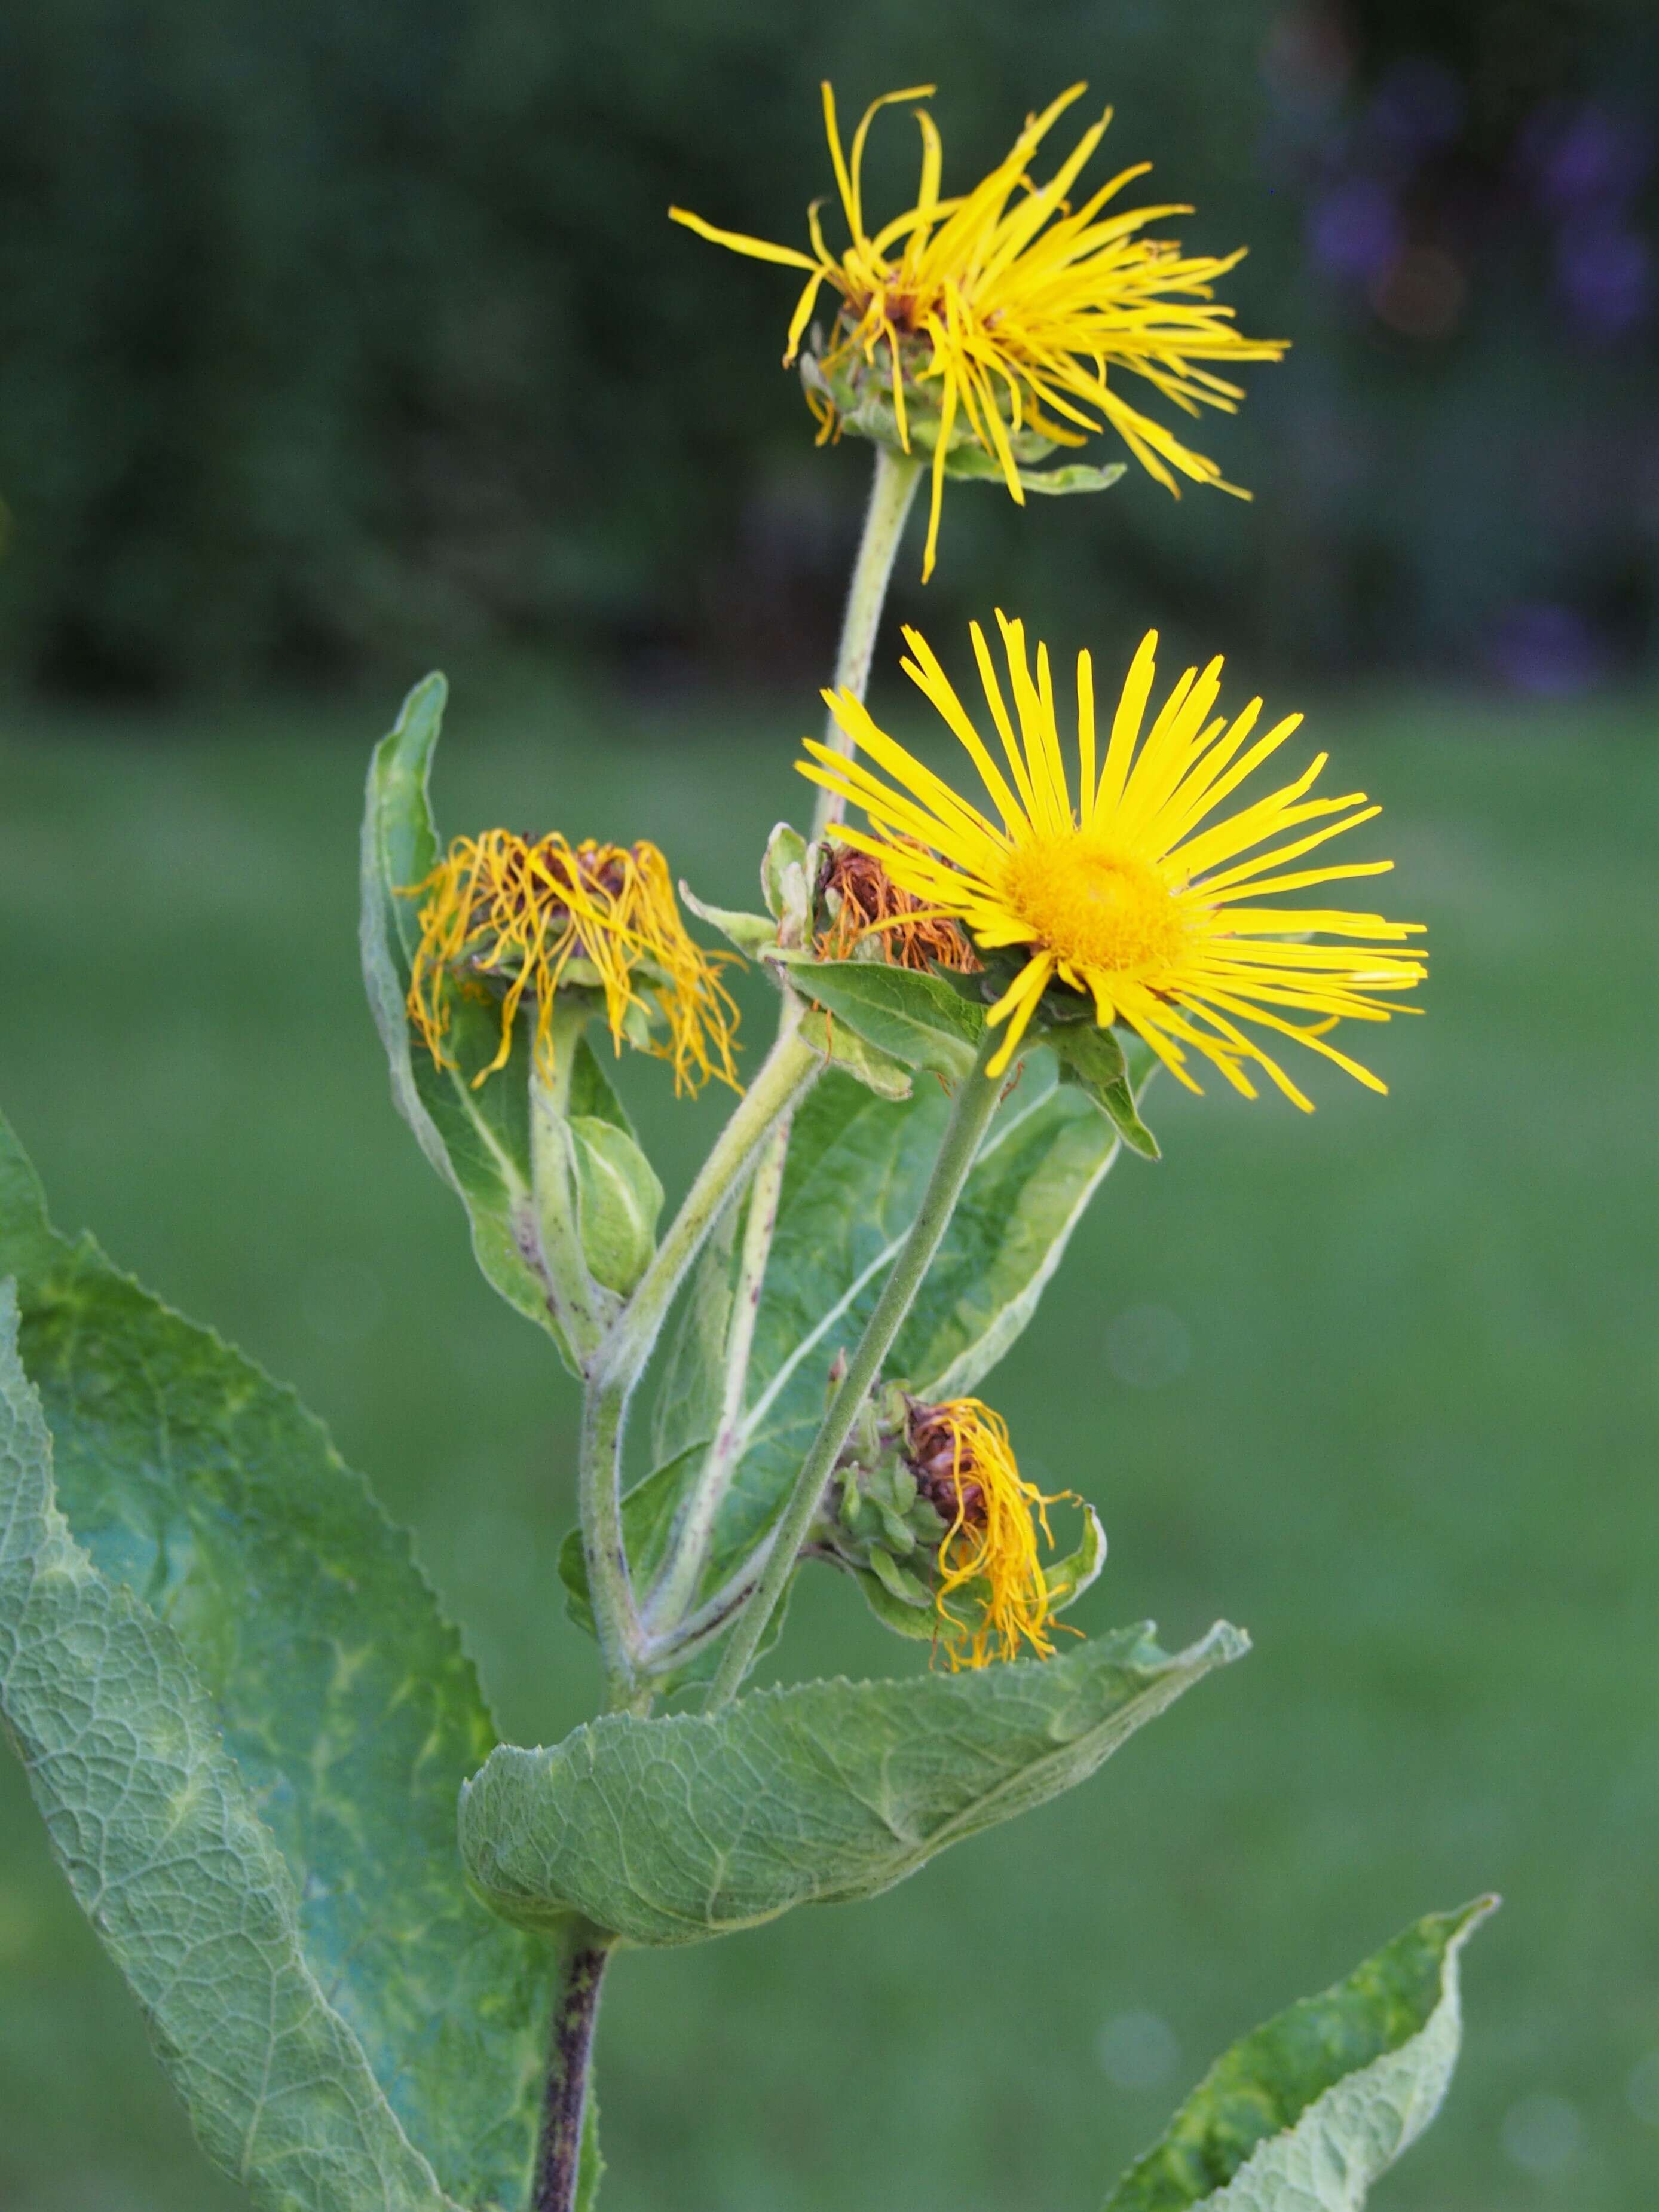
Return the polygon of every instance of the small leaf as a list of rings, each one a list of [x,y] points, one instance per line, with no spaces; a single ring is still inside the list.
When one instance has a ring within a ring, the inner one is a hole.
[[[593,1278],[605,1287],[626,1297],[639,1280],[654,1252],[657,1223],[664,1200],[664,1189],[644,1152],[629,1133],[598,1116],[573,1115],[567,1124],[575,1174],[578,1213],[583,1252]]]
[[[801,1041],[882,1097],[896,1101],[910,1097],[913,1086],[910,1076],[902,1063],[869,1044],[847,1022],[838,1022],[814,1006],[805,1012],[799,1031]]]
[[[764,901],[775,922],[790,924],[798,932],[805,922],[808,897],[806,874],[807,842],[789,823],[780,822],[771,832],[762,863],[761,880]]]
[[[851,1028],[868,1044],[908,1066],[928,1069],[947,1077],[960,1078],[970,1072],[984,1029],[984,1010],[965,1000],[936,976],[868,961],[819,962],[804,960],[788,963],[791,981],[799,992]]]
[[[775,950],[778,932],[776,923],[768,916],[727,909],[700,901],[683,880],[678,886],[682,901],[696,915],[721,933],[747,958],[757,958],[763,951]]]
[[[678,1946],[755,1925],[802,1903],[851,1901],[889,1888],[947,1846],[1047,1801],[1086,1778],[1118,1746],[1202,1675],[1248,1648],[1241,1633],[1223,1625],[1183,1653],[1167,1656],[1140,1630],[1121,1631],[1060,1658],[893,1682],[814,1684],[750,1695],[710,1716],[605,1717],[580,1728],[554,1750],[499,1749],[465,1790],[459,1812],[462,1856],[478,1893],[507,1919],[544,1929],[574,1909],[632,1944]]]
[[[112,1266],[88,1237],[72,1243],[49,1227],[40,1184],[0,1117],[0,1272],[18,1277],[25,1356],[52,1436],[60,1509],[96,1570],[162,1613],[213,1702],[226,1748],[293,1874],[306,1960],[379,2078],[404,2130],[453,2195],[471,2207],[514,2212],[524,2203],[535,2151],[552,1990],[546,1954],[482,1910],[457,1876],[453,1822],[457,1791],[496,1740],[471,1664],[398,1530],[296,1399],[210,1332],[191,1325]]]
[[[1116,483],[1125,475],[1127,464],[1117,462],[1099,466],[1075,464],[1036,468],[1019,466],[1014,471],[1022,489],[1040,494],[1061,495],[1101,491]],[[959,480],[991,482],[1006,486],[1007,480],[1000,459],[978,445],[966,445],[952,449],[946,462],[946,474]]]
[[[374,750],[368,774],[362,838],[362,958],[367,994],[390,1065],[394,1100],[435,1170],[458,1192],[468,1213],[475,1255],[484,1275],[510,1304],[548,1330],[574,1373],[579,1366],[555,1317],[552,1286],[543,1256],[533,1188],[527,1085],[505,1070],[473,1088],[472,1078],[489,1066],[500,1044],[498,1006],[453,993],[446,1052],[453,1065],[439,1067],[423,1042],[411,1034],[405,1006],[420,925],[414,888],[433,871],[441,853],[427,788],[448,690],[443,676],[434,674],[410,690],[392,730]]]
[[[1452,1913],[1425,1917],[1323,1995],[1296,2003],[1234,2045],[1182,2107],[1159,2142],[1128,2169],[1107,2199],[1106,2212],[1359,2212],[1370,2188],[1434,2118],[1448,2087],[1462,2041],[1458,1960],[1462,1945],[1498,1901],[1489,1896]]]
[[[1126,1145],[1143,1157],[1154,1161],[1162,1157],[1156,1139],[1140,1118],[1121,1047],[1115,1034],[1085,1019],[1045,1029],[1041,1041],[1053,1047],[1060,1064],[1060,1080],[1080,1087],[1109,1120]]]
[[[368,2064],[361,2041],[325,1997],[300,1938],[298,1887],[222,1739],[217,1714],[176,1636],[127,1589],[106,1581],[73,1538],[53,1496],[51,1447],[40,1402],[18,1360],[16,1285],[0,1285],[0,1682],[5,1719],[58,1856],[81,1903],[143,2007],[158,2054],[183,2099],[204,2152],[274,2212],[444,2212],[450,2206],[428,2162],[412,2146]]]

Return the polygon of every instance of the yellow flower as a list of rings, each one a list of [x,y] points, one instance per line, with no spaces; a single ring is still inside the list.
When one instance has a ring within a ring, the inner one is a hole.
[[[905,1455],[921,1495],[949,1525],[936,1557],[939,1577],[935,1601],[942,1643],[953,1668],[983,1666],[994,1656],[1014,1660],[1024,1645],[1041,1658],[1053,1656],[1052,1597],[1039,1556],[1037,1532],[1054,1547],[1046,1508],[1073,1493],[1046,1496],[1020,1476],[1004,1419],[976,1398],[962,1398],[934,1405],[917,1404],[911,1411]],[[972,1609],[967,1618],[958,1606],[965,1599]]]
[[[501,1042],[495,1058],[472,1078],[475,1089],[507,1061],[516,1017],[526,991],[534,994],[536,1062],[544,1075],[552,1075],[554,998],[561,982],[602,990],[614,1045],[619,1053],[629,1012],[648,1012],[651,999],[666,1024],[667,1041],[643,1048],[673,1062],[677,1091],[696,1090],[712,1074],[738,1088],[731,1054],[738,1013],[718,977],[724,956],[708,956],[690,939],[680,917],[666,862],[658,848],[644,840],[629,848],[587,841],[574,848],[556,831],[536,841],[500,829],[455,840],[438,867],[405,895],[424,898],[407,1003],[410,1017],[439,1066],[454,1066],[445,1049],[453,989],[477,992],[493,983],[501,992]]]
[[[1034,678],[1022,625],[999,614],[1019,731],[1017,736],[983,631],[970,628],[979,671],[1008,772],[996,763],[924,639],[908,628],[905,669],[967,750],[989,797],[985,813],[881,731],[850,691],[823,694],[846,736],[890,778],[810,738],[801,773],[862,808],[876,834],[844,827],[837,834],[880,859],[895,883],[967,927],[983,953],[1024,947],[1024,962],[988,1017],[1007,1031],[988,1073],[1005,1070],[1044,992],[1054,981],[1091,997],[1099,1024],[1127,1024],[1190,1090],[1188,1048],[1209,1060],[1237,1091],[1255,1096],[1245,1065],[1255,1064],[1300,1108],[1310,1102],[1240,1022],[1295,1039],[1381,1092],[1380,1079],[1325,1040],[1339,1020],[1385,1021],[1393,1010],[1385,998],[1423,980],[1425,954],[1396,949],[1422,928],[1364,913],[1253,903],[1319,883],[1387,872],[1389,860],[1293,867],[1305,854],[1381,811],[1361,794],[1308,798],[1328,759],[1322,753],[1291,782],[1216,820],[1217,810],[1301,725],[1295,714],[1250,741],[1262,702],[1255,699],[1232,720],[1215,715],[1222,660],[1184,672],[1142,736],[1154,675],[1155,632],[1144,638],[1121,690],[1102,763],[1097,762],[1091,659],[1077,660],[1079,797],[1074,805],[1060,744],[1047,647],[1038,644]]]
[[[1233,412],[1243,392],[1200,363],[1279,360],[1286,342],[1245,340],[1232,325],[1232,309],[1215,303],[1211,287],[1243,257],[1184,256],[1176,241],[1135,236],[1146,223],[1193,210],[1174,204],[1107,213],[1109,202],[1150,163],[1125,168],[1074,207],[1066,197],[1112,118],[1109,107],[1046,185],[1036,187],[1026,170],[1042,139],[1086,87],[1077,83],[1029,121],[1002,162],[966,196],[940,198],[942,142],[931,116],[918,109],[923,154],[917,204],[871,235],[862,207],[861,163],[872,118],[883,106],[932,94],[931,85],[892,93],[871,104],[844,155],[829,83],[822,91],[830,150],[851,244],[837,257],[825,243],[815,202],[808,214],[811,253],[720,229],[677,207],[670,216],[708,240],[751,257],[809,272],[789,325],[785,366],[795,359],[821,287],[827,283],[843,301],[826,368],[857,352],[872,368],[885,348],[899,441],[911,450],[906,396],[932,398],[938,408],[924,581],[934,565],[945,474],[959,410],[972,440],[999,464],[1014,500],[1024,501],[1012,439],[1024,430],[1070,446],[1109,423],[1152,477],[1178,495],[1175,473],[1236,493],[1215,465],[1129,403],[1109,375],[1130,371],[1192,416],[1205,404]],[[833,408],[820,409],[824,436],[836,427]]]

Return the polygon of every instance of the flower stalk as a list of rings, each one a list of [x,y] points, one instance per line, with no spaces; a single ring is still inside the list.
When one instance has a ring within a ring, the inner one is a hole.
[[[773,1536],[758,1589],[737,1618],[710,1692],[710,1711],[735,1697],[781,1597],[819,1505],[823,1492],[939,1246],[1000,1098],[1000,1088],[985,1072],[999,1041],[988,1027],[971,1071],[959,1082],[946,1129],[917,1214],[807,1455]]]
[[[878,444],[870,498],[848,593],[836,664],[836,690],[846,690],[861,701],[866,696],[874,646],[901,537],[921,479],[921,462]],[[838,793],[820,787],[811,833],[816,839],[841,817],[844,803]],[[832,714],[827,720],[825,742],[834,750],[850,753],[851,744]]]
[[[590,1363],[585,1401],[579,1482],[580,1506],[590,1589],[605,1676],[609,1710],[636,1709],[648,1694],[646,1674],[649,1642],[632,1584],[622,1522],[622,1447],[629,1407],[672,1299],[722,1206],[737,1194],[759,1163],[762,1144],[779,1116],[786,1115],[818,1072],[822,1062],[791,1030],[780,1037],[720,1133],[653,1259]]]

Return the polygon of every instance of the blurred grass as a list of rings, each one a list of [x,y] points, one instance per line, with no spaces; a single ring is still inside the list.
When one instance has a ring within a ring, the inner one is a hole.
[[[1659,2140],[1625,2094],[1632,2067],[1659,2046],[1656,1413],[1652,845],[1659,782],[1648,703],[1524,710],[1397,696],[1328,702],[1313,721],[1340,775],[1386,798],[1390,905],[1431,921],[1437,963],[1428,1015],[1374,1038],[1389,1102],[1325,1081],[1311,1121],[1279,1103],[1155,1097],[1165,1164],[1115,1173],[1034,1328],[990,1387],[1033,1474],[1085,1486],[1104,1512],[1114,1556],[1087,1609],[1095,1624],[1152,1614],[1183,1638],[1224,1611],[1258,1645],[1068,1801],[947,1857],[888,1898],[665,1959],[629,1956],[615,1974],[601,2051],[609,2203],[639,2212],[1085,2209],[1219,2048],[1262,2014],[1328,1981],[1419,1911],[1498,1887],[1509,1906],[1469,1960],[1469,2050],[1448,2112],[1379,2197],[1397,2212],[1636,2212],[1650,2205]],[[116,1259],[294,1381],[402,1518],[477,1655],[510,1736],[552,1741],[592,1704],[592,1655],[562,1620],[553,1559],[571,1510],[574,1394],[538,1341],[472,1274],[458,1214],[395,1119],[356,980],[353,884],[358,781],[392,703],[176,722],[26,714],[0,747],[0,1099],[44,1173],[60,1226],[91,1224]],[[124,1993],[70,1905],[9,1761],[0,1771],[0,2203],[15,2212],[205,2212],[245,2201],[199,2166]],[[705,896],[747,904],[757,846],[775,814],[804,810],[787,769],[796,710],[648,708],[507,676],[459,688],[440,777],[443,817],[658,837]],[[782,1656],[788,1673],[906,1668],[842,1583],[809,1577]],[[674,1109],[655,1067],[623,1071],[672,1184],[720,1108]]]

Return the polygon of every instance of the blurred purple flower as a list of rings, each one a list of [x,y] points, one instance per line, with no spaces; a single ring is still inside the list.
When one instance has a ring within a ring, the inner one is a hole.
[[[1594,337],[1607,340],[1619,337],[1644,317],[1650,301],[1651,252],[1645,239],[1608,222],[1585,231],[1571,224],[1563,226],[1556,244],[1556,273],[1559,288],[1574,319]]]
[[[1589,689],[1603,674],[1606,654],[1589,623],[1575,610],[1556,604],[1535,603],[1512,605],[1500,618],[1490,644],[1489,660],[1498,676],[1513,689],[1539,696],[1566,697]]]
[[[1572,107],[1553,101],[1536,111],[1522,136],[1521,160],[1543,205],[1559,215],[1577,214],[1592,206],[1626,204],[1641,185],[1652,163],[1650,134],[1636,118],[1616,114],[1590,101]]]
[[[1307,230],[1309,247],[1316,261],[1327,273],[1361,282],[1388,263],[1400,245],[1400,217],[1389,187],[1370,178],[1351,178],[1329,187],[1316,198],[1310,210]]]

